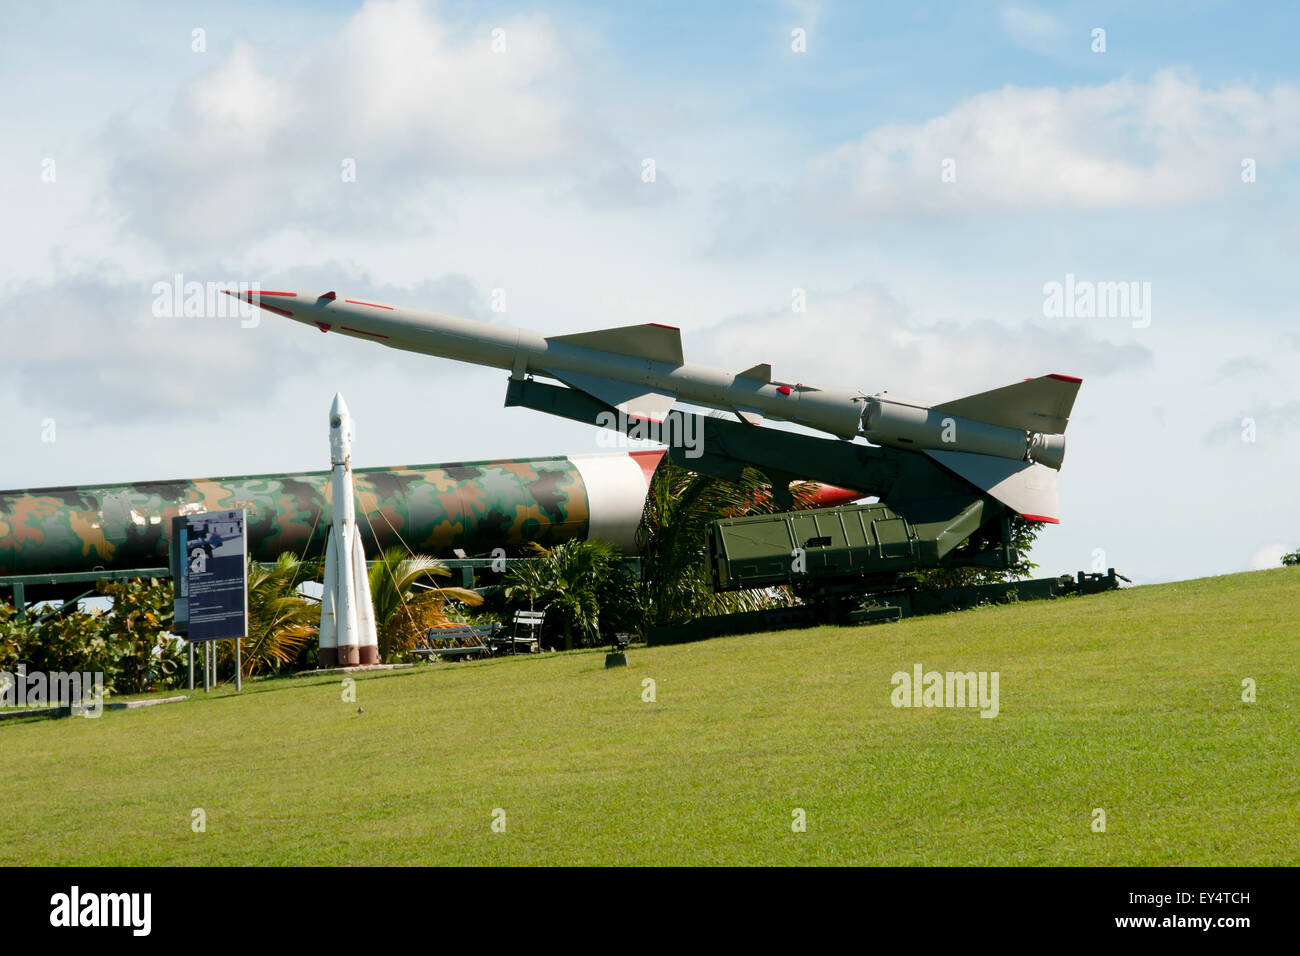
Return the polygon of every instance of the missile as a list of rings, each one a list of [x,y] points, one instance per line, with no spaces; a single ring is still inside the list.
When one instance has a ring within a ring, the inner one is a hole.
[[[352,418],[341,393],[336,393],[329,414],[329,437],[331,472],[331,524],[326,547],[319,633],[319,659],[321,668],[379,664],[377,635],[362,539],[356,521],[356,508],[351,468]]]
[[[554,336],[344,296],[281,291],[227,293],[301,324],[394,348],[508,370],[512,380],[540,376],[558,381],[632,418],[662,423],[677,400],[721,410],[752,426],[769,419],[801,425],[845,441],[861,438],[871,443],[923,454],[1030,520],[1058,521],[1057,474],[1064,460],[1064,432],[1082,379],[1060,374],[1044,375],[933,406],[901,399],[888,393],[783,381],[774,378],[770,363],[760,363],[736,372],[685,362],[679,328],[655,323]]]

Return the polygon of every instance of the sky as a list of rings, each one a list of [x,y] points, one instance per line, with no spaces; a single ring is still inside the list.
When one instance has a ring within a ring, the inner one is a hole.
[[[1031,555],[1046,575],[1112,566],[1141,584],[1274,566],[1300,543],[1300,325],[1294,292],[1300,248],[1300,10],[1288,3],[894,4],[803,2],[724,4],[382,2],[25,4],[7,11],[0,51],[0,337],[8,371],[0,380],[0,488],[14,488],[325,469],[328,411],[337,390],[351,406],[361,467],[604,451],[595,429],[504,405],[504,373],[313,332],[287,320],[174,309],[172,288],[258,282],[265,289],[327,290],[558,334],[652,321],[681,327],[687,360],[739,370],[766,360],[783,380],[894,392],[934,404],[1049,372],[1083,377],[1060,478],[1061,524],[1042,531]],[[1051,289],[1117,289],[1133,293],[1110,309],[1054,308]]]

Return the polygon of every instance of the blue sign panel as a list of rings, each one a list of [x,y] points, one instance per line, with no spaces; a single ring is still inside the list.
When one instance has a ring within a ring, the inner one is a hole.
[[[188,639],[195,642],[241,638],[248,634],[246,521],[244,509],[229,511],[182,515],[173,519],[174,568],[178,572],[175,582],[176,622],[188,624]]]

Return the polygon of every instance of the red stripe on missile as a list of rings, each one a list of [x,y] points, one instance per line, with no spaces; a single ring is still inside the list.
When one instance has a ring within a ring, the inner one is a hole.
[[[676,331],[680,331],[679,327],[658,323],[649,323],[654,327],[663,328]]]
[[[355,304],[393,311],[394,307],[357,300],[347,299],[344,301],[350,304]]]
[[[240,298],[248,297],[244,300],[251,302],[254,295],[261,296],[274,296],[297,297],[297,293],[292,292],[272,291],[245,291],[222,289],[221,291],[225,294]]]
[[[1081,378],[1062,374],[1055,374],[1048,374],[1050,378],[1072,383],[1081,384],[1082,380]]]
[[[645,450],[628,452],[629,456],[633,458],[640,467],[645,477],[648,486],[665,453],[663,450]]]
[[[381,339],[389,339],[387,335],[341,326],[340,328],[342,331],[351,332]]]
[[[1054,518],[1043,516],[1024,514],[1021,516],[1030,521],[1041,522],[1056,524],[1060,523],[1058,518]]]
[[[287,310],[276,307],[260,301],[255,302],[252,296],[262,296],[266,295],[292,297],[296,297],[297,293],[289,292],[266,291],[252,292],[242,292],[222,289],[222,292],[274,313],[287,317],[293,318],[294,314]]]
[[[317,322],[316,325],[323,333],[327,333],[331,330],[332,326],[324,323]]]

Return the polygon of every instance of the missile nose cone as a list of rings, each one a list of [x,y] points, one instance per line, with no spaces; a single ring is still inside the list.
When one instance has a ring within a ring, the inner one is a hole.
[[[296,318],[300,321],[312,321],[295,315],[296,300],[300,298],[298,294],[294,292],[261,290],[259,287],[251,290],[220,290],[241,301],[256,305],[265,310],[289,318]]]
[[[330,409],[329,426],[329,433],[332,463],[339,464],[346,462],[350,456],[350,445],[352,438],[352,429],[349,411],[341,393],[336,393]]]
[[[341,393],[336,393],[330,409],[330,432],[343,434],[350,438],[350,413],[347,405]]]

